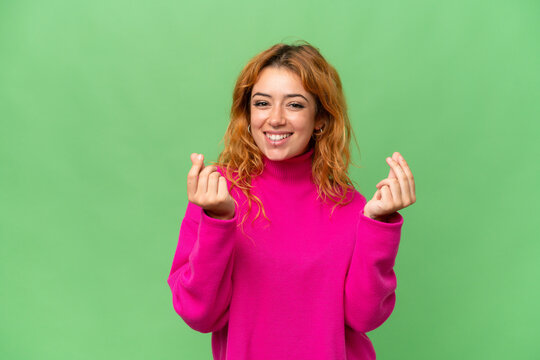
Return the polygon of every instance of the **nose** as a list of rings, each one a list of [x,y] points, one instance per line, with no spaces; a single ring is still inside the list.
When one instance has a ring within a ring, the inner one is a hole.
[[[286,124],[286,119],[283,112],[281,106],[277,106],[272,109],[269,120],[269,124],[273,127],[278,127]]]

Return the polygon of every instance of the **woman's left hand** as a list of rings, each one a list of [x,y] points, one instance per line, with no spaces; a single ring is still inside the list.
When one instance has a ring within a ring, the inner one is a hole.
[[[364,208],[364,215],[376,220],[387,222],[388,217],[397,211],[413,204],[416,200],[414,178],[410,169],[400,153],[394,152],[391,159],[389,156],[386,160],[391,169],[387,178],[380,181],[376,186],[378,189],[371,200],[367,202]]]

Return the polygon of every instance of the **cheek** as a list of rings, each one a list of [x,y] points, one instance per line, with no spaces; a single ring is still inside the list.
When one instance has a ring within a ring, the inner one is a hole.
[[[298,113],[290,119],[294,122],[297,131],[310,131],[312,130],[314,126],[314,122],[313,115],[310,113],[305,112],[303,113]]]
[[[262,125],[263,124],[266,117],[266,115],[261,111],[257,109],[251,109],[250,119],[252,124],[252,127],[257,127]]]

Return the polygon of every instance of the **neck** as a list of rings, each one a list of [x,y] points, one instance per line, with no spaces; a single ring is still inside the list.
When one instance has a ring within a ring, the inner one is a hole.
[[[263,176],[280,181],[291,183],[297,183],[303,180],[311,181],[312,167],[312,157],[315,149],[311,146],[307,151],[302,154],[295,156],[291,158],[279,161],[269,159],[264,154],[262,155],[264,167]]]

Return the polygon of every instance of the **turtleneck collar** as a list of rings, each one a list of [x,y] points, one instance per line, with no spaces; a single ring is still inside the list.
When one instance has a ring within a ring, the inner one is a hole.
[[[295,156],[291,158],[279,161],[268,159],[264,153],[262,155],[264,167],[262,175],[265,177],[270,177],[280,181],[296,183],[304,179],[311,180],[312,170],[312,158],[314,151],[314,147],[310,147],[307,151],[302,154]]]

